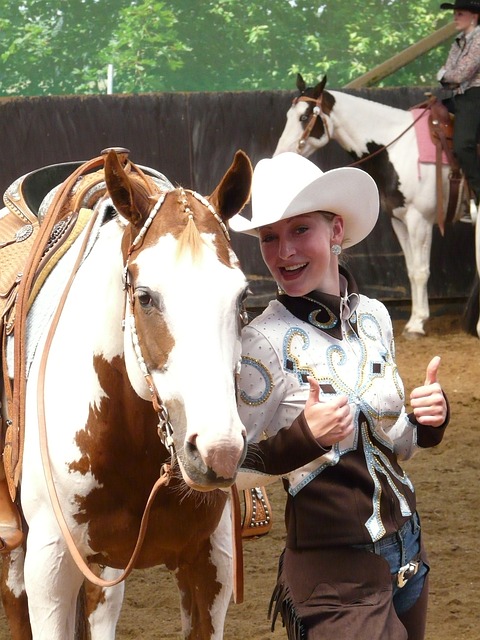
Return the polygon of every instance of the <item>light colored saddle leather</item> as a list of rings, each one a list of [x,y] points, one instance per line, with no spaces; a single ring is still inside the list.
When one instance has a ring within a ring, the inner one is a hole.
[[[69,175],[60,185],[52,189],[51,181],[46,181],[49,190],[40,197],[32,198],[28,188],[32,173],[21,177],[8,188],[4,196],[6,208],[0,222],[0,269],[1,277],[0,320],[3,387],[7,398],[6,413],[8,417],[4,437],[4,452],[3,457],[7,482],[11,497],[15,498],[20,475],[23,446],[23,423],[25,380],[25,371],[23,370],[26,314],[48,273],[78,235],[90,217],[94,205],[106,192],[103,170],[103,156],[86,163],[67,163],[65,170]],[[12,385],[6,366],[6,346],[7,336],[15,332],[15,378]],[[40,170],[35,173],[36,178],[44,178]]]

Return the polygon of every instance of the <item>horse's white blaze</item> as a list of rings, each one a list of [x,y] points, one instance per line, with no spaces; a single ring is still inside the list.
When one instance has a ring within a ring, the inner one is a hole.
[[[220,263],[208,235],[204,234],[201,255],[193,264],[188,252],[177,258],[177,241],[171,236],[162,237],[157,246],[143,250],[134,264],[138,269],[137,285],[159,293],[165,310],[164,317],[174,341],[165,371],[152,370],[153,378],[162,399],[168,406],[177,437],[181,434],[186,441],[194,443],[206,464],[222,477],[230,478],[234,475],[244,448],[245,431],[237,412],[234,388],[234,371],[240,356],[240,339],[232,341],[232,323],[238,322],[237,300],[246,286],[245,277],[239,269],[228,267]],[[182,397],[177,393],[182,388]],[[169,277],[175,271],[175,278]]]
[[[300,122],[300,117],[308,110],[308,103],[298,103],[291,106],[286,115],[286,123],[283,131],[279,139],[275,150],[273,156],[286,152],[297,152],[306,157],[313,154],[317,147],[317,139],[310,137],[305,140],[305,146],[301,149],[298,148],[298,144],[303,132]]]

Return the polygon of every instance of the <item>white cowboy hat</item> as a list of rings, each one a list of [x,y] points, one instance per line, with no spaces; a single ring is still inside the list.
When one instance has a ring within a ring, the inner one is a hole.
[[[302,156],[292,152],[285,152],[271,158],[260,160],[254,169],[252,185],[252,221],[238,214],[230,218],[230,227],[235,231],[258,236],[258,228],[285,219],[304,213],[319,211],[327,211],[343,217],[344,222],[344,239],[342,246],[346,248],[357,244],[369,234],[377,221],[379,210],[379,199],[378,188],[370,175],[358,168],[348,167],[334,169],[324,173],[314,164]]]

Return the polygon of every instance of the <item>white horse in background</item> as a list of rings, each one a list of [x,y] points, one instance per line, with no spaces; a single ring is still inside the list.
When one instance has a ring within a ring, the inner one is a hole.
[[[425,335],[425,324],[430,315],[427,287],[430,271],[430,259],[433,225],[437,222],[435,164],[419,164],[420,160],[412,112],[392,107],[337,91],[325,91],[326,77],[314,87],[308,89],[302,77],[299,73],[296,84],[301,95],[294,100],[287,114],[287,122],[273,155],[292,150],[308,157],[332,140],[336,140],[350,155],[359,166],[370,174],[376,182],[380,193],[382,210],[390,215],[393,228],[404,254],[411,291],[411,315],[404,329],[405,335],[413,337]],[[449,166],[443,165],[443,202],[448,194]]]

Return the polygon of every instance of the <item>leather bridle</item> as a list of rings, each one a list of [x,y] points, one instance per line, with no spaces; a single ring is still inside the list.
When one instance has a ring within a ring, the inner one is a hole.
[[[134,290],[129,269],[129,263],[132,253],[141,243],[153,221],[160,209],[168,193],[164,191],[159,197],[139,232],[132,242],[127,252],[123,279],[124,289],[128,298],[130,313],[129,317],[132,342],[138,365],[148,386],[153,406],[159,419],[158,428],[158,434],[162,443],[170,453],[171,459],[170,464],[173,468],[175,461],[175,450],[173,436],[173,429],[169,417],[168,409],[161,398],[142,354],[137,332],[134,313]],[[228,242],[230,243],[230,235],[224,222],[210,202],[195,191],[187,190],[190,194],[208,209],[219,225]],[[193,213],[188,204],[185,190],[180,187],[181,202],[188,217],[193,220]],[[122,325],[125,326],[125,319]]]
[[[330,142],[330,134],[325,115],[322,110],[322,104],[323,92],[316,98],[312,98],[305,95],[302,95],[294,99],[292,105],[294,106],[300,102],[312,103],[315,105],[312,110],[312,112],[301,136],[297,143],[297,151],[301,152],[305,146],[308,138],[310,137],[311,133],[317,122],[318,118],[320,118],[322,122],[329,142]]]
[[[331,138],[325,114],[322,110],[322,106],[323,90],[317,98],[313,98],[303,95],[296,97],[292,103],[293,106],[300,102],[314,103],[312,112],[303,132],[297,143],[297,152],[301,153],[319,117],[322,121],[329,143]],[[403,131],[396,137],[387,144],[382,146],[372,153],[365,156],[353,163],[346,166],[355,167],[363,163],[387,149],[400,139],[403,135],[415,125],[417,121],[425,115],[432,102],[432,97],[430,99],[418,106],[426,106],[425,110]]]
[[[153,407],[157,414],[159,420],[158,427],[158,434],[162,443],[169,452],[171,458],[170,467],[173,468],[175,461],[175,450],[173,436],[173,429],[169,417],[169,413],[166,406],[162,401],[151,374],[147,366],[142,354],[137,332],[134,313],[134,291],[129,268],[129,261],[134,250],[141,243],[164,201],[167,194],[166,192],[159,195],[158,199],[137,235],[129,247],[124,268],[123,282],[125,294],[128,299],[130,312],[129,317],[130,332],[137,363],[146,381],[150,394]],[[122,323],[125,330],[125,317]],[[126,302],[124,307],[126,310]]]

